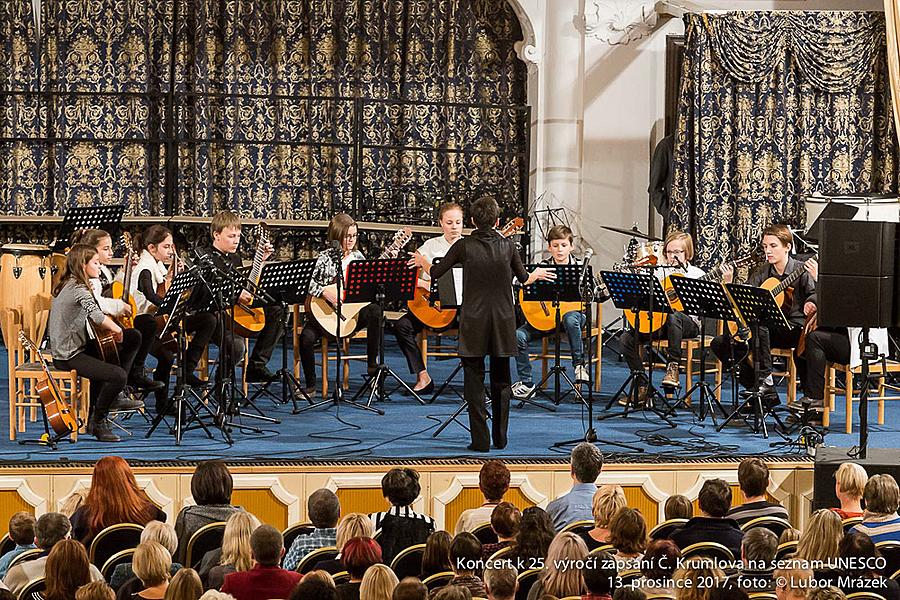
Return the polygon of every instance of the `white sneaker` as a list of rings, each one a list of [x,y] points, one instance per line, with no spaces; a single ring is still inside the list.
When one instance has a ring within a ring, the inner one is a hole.
[[[575,374],[575,382],[581,382],[586,383],[590,381],[589,372],[585,364],[581,364],[576,365],[574,370]]]
[[[534,391],[536,385],[529,385],[520,381],[515,383],[510,387],[514,398],[525,398]]]

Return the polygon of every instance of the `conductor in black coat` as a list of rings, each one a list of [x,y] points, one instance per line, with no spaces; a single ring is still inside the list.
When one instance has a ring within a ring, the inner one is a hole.
[[[517,353],[512,283],[513,275],[526,286],[538,280],[549,280],[555,277],[553,271],[539,268],[529,274],[525,269],[512,241],[501,236],[495,229],[499,222],[499,207],[492,197],[482,197],[473,204],[470,211],[476,229],[471,235],[455,243],[439,264],[434,266],[421,254],[414,253],[410,263],[420,267],[433,278],[440,277],[458,264],[463,266],[463,300],[459,320],[459,351],[464,371],[464,394],[468,410],[472,442],[467,449],[488,453],[490,444],[487,427],[487,415],[484,405],[484,356],[490,356],[490,391],[492,406],[492,437],[495,448],[501,449],[506,446],[511,385],[509,359]]]

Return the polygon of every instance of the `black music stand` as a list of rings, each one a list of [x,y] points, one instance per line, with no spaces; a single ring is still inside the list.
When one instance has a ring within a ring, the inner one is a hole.
[[[554,349],[554,364],[529,394],[519,400],[519,407],[526,403],[552,411],[553,408],[539,404],[532,399],[541,389],[550,378],[554,376],[554,392],[551,400],[554,406],[559,406],[563,397],[560,392],[560,377],[564,378],[578,399],[587,406],[586,400],[560,363],[561,347],[561,317],[560,302],[583,302],[580,286],[581,279],[586,270],[583,265],[528,264],[525,271],[531,272],[538,268],[555,271],[556,279],[551,281],[537,281],[523,288],[523,301],[538,301],[543,303],[550,302],[554,313],[554,332],[556,333]],[[591,266],[586,267],[587,275],[592,278]]]
[[[727,417],[728,413],[716,397],[706,380],[706,322],[707,318],[725,321],[736,321],[734,311],[721,283],[702,279],[673,276],[670,280],[675,291],[683,306],[683,311],[686,315],[700,317],[700,373],[698,382],[682,394],[684,398],[690,397],[695,390],[700,390],[699,416],[700,420],[705,420],[707,414],[711,415],[714,426],[718,426],[715,409],[719,408],[723,417]]]
[[[407,302],[413,299],[418,277],[417,270],[409,267],[405,258],[370,259],[349,263],[347,278],[345,302],[374,302],[382,306],[382,316],[381,333],[378,340],[378,368],[373,374],[367,375],[367,380],[350,400],[355,403],[364,393],[369,392],[369,398],[365,406],[369,408],[377,395],[380,400],[389,399],[384,387],[385,380],[390,377],[400,384],[412,397],[422,405],[426,403],[407,383],[385,364],[384,355],[384,334],[386,323],[383,307],[386,300]]]
[[[298,413],[297,396],[302,396],[311,406],[313,402],[288,366],[287,343],[290,316],[288,304],[302,305],[305,301],[317,259],[308,259],[289,262],[265,263],[260,276],[259,287],[264,297],[270,298],[280,305],[282,310],[282,365],[275,377],[258,389],[248,401],[252,405],[261,394],[266,394],[284,404],[288,402],[287,396],[290,392],[294,415]],[[280,399],[269,390],[270,385],[279,380],[282,386]]]
[[[725,284],[725,288],[742,321],[750,326],[753,343],[753,358],[754,388],[742,404],[735,410],[716,428],[719,432],[732,420],[737,417],[747,423],[742,414],[746,409],[752,408],[754,416],[753,432],[758,434],[761,428],[765,438],[769,438],[765,417],[770,415],[776,423],[776,433],[778,426],[783,433],[787,429],[772,407],[768,406],[759,389],[762,383],[759,368],[759,328],[764,325],[770,329],[778,328],[790,329],[790,325],[785,318],[771,291],[760,287],[737,284]]]
[[[462,273],[462,266],[455,266],[438,279],[430,278],[430,299],[439,301],[442,308],[462,310],[462,290],[456,290],[455,279],[456,275]],[[430,399],[426,400],[429,404],[434,403],[439,396],[448,388],[453,380],[462,368],[462,362],[460,358],[458,363],[441,385],[437,386]],[[452,391],[463,401],[463,396],[455,389]],[[433,265],[437,264],[443,259],[439,257],[434,259]],[[443,430],[443,425],[438,432]]]
[[[230,436],[225,432],[216,416],[204,401],[204,397],[185,383],[187,375],[187,364],[185,359],[187,348],[187,341],[182,329],[181,334],[176,336],[178,344],[178,368],[176,372],[176,383],[173,395],[167,402],[165,407],[154,419],[144,438],[149,438],[163,421],[173,404],[175,408],[175,424],[169,431],[175,435],[176,445],[180,445],[183,433],[191,429],[202,428],[210,439],[214,439],[212,433],[203,421],[200,410],[205,411],[230,443]],[[177,274],[157,311],[158,316],[169,315],[168,321],[159,336],[161,340],[166,334],[178,329],[186,315],[193,289],[203,284],[197,269],[190,269]],[[185,409],[191,413],[191,417],[185,423]],[[195,405],[187,396],[187,392],[197,401]],[[188,427],[193,422],[197,423],[197,427]]]
[[[651,274],[613,271],[602,271],[601,276],[609,291],[614,304],[617,308],[633,310],[635,313],[646,312],[650,313],[651,327],[654,312],[671,313],[671,309],[659,280]],[[621,416],[625,417],[632,411],[649,409],[662,419],[671,427],[676,427],[668,417],[672,410],[667,404],[666,399],[654,386],[652,380],[653,364],[651,359],[648,373],[644,369],[632,370],[628,378],[610,399],[604,409],[607,413],[620,396],[625,394],[626,400],[625,408]],[[639,390],[642,381],[647,384],[647,404],[640,403]],[[665,412],[658,408],[654,401],[657,397],[669,408]],[[616,416],[612,413],[597,417],[602,420]],[[640,334],[638,330],[636,342],[640,343]]]
[[[71,237],[76,231],[84,229],[103,229],[114,239],[118,234],[125,209],[125,205],[111,205],[109,206],[72,206],[67,209],[62,222],[59,227],[53,248],[55,252],[64,252],[69,243]]]

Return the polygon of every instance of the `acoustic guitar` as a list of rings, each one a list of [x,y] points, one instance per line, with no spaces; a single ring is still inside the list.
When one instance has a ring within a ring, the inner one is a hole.
[[[669,313],[657,312],[650,313],[646,311],[635,312],[624,309],[623,314],[631,326],[643,334],[648,334],[658,331],[667,321]],[[730,264],[734,269],[754,263],[759,259],[756,255],[749,255],[732,261],[726,261],[713,268],[700,278],[701,280],[716,281],[721,279],[725,266]],[[676,292],[672,283],[672,277],[684,277],[685,273],[672,273],[661,282],[668,301],[673,311],[683,312],[683,305]]]
[[[768,278],[760,284],[759,288],[770,290],[775,300],[782,312],[786,312],[793,304],[793,285],[802,276],[806,269],[805,262],[781,280],[774,276]],[[730,334],[740,341],[745,342],[752,338],[752,334],[745,323],[741,318],[741,324],[731,321],[728,322]],[[743,334],[737,338],[736,334],[741,327],[747,333],[745,338]]]
[[[243,337],[251,337],[257,335],[263,328],[265,324],[265,313],[262,307],[251,307],[252,301],[248,304],[237,303],[229,313],[234,321],[234,332]],[[257,238],[257,243],[252,266],[248,278],[253,285],[258,285],[263,265],[266,247],[269,243],[268,232],[265,223],[259,223],[255,229],[255,234]]]
[[[417,285],[414,294],[414,298],[408,302],[408,307],[411,313],[430,329],[438,331],[449,327],[457,315],[457,309],[442,308],[439,299],[432,299],[430,289],[423,288]],[[509,237],[520,232],[524,226],[524,218],[516,217],[507,223],[499,232],[504,237]]]
[[[74,417],[51,375],[50,369],[45,359],[37,347],[27,336],[24,332],[19,330],[19,342],[38,360],[43,373],[37,378],[36,387],[41,405],[49,426],[53,430],[57,437],[62,437],[70,434],[77,430],[79,426],[78,420]]]
[[[347,337],[356,330],[360,312],[371,303],[366,302],[348,303],[341,303],[341,320],[338,324],[336,307],[326,300],[324,296],[316,297],[308,296],[306,302],[306,311],[311,313],[323,330],[333,336]],[[392,242],[380,255],[378,259],[396,258],[400,251],[410,240],[412,236],[411,227],[404,227],[394,234]],[[337,287],[335,283],[324,288],[336,293]],[[338,275],[343,277],[343,273]],[[344,290],[342,285],[342,294]]]
[[[133,274],[134,260],[134,250],[130,236],[126,231],[122,233],[123,242],[128,249],[125,260],[123,281],[113,280],[111,290],[111,297],[122,301],[131,307],[131,315],[123,314],[116,319],[123,328],[134,328],[134,316],[137,315],[137,308],[136,303],[131,293],[131,283]]]

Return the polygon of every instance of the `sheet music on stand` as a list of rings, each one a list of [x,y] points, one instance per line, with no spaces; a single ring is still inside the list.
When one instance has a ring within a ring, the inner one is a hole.
[[[700,279],[693,279],[686,277],[671,277],[670,281],[683,306],[683,312],[691,316],[713,318],[718,320],[737,321],[732,305],[721,283]]]
[[[394,258],[390,259],[382,259],[360,260],[351,262],[348,267],[345,298],[343,302],[374,302],[379,289],[384,290],[385,300],[394,301],[408,301],[413,299],[415,288],[417,284],[417,270],[408,266],[406,258]]]
[[[207,290],[205,285],[201,283],[201,287],[197,290],[200,294],[194,294],[194,305],[192,309],[197,312],[203,312],[216,311],[220,308],[216,301],[217,297],[221,294],[226,310],[236,304],[241,292],[244,288],[244,281],[236,280],[232,277],[224,274],[217,274],[217,276],[207,277],[207,282],[211,289]]]
[[[161,316],[171,314],[183,293],[187,299],[190,296],[194,288],[201,284],[198,275],[192,270],[187,270],[176,275],[157,310],[156,315]]]
[[[542,301],[546,302],[557,300],[567,302],[578,302],[582,300],[580,284],[584,266],[571,264],[562,265],[530,264],[525,266],[526,271],[531,272],[538,268],[555,271],[556,279],[552,281],[539,280],[528,286],[523,287],[523,301]],[[587,279],[593,279],[592,268],[587,265]]]
[[[259,286],[260,295],[267,295],[277,301],[283,301],[287,304],[301,304],[305,301],[317,259],[302,259],[304,260],[289,261],[264,264],[260,275]],[[255,299],[252,306],[260,306],[265,304]]]
[[[672,311],[660,282],[656,277],[648,274],[616,271],[601,271],[600,275],[607,287],[615,306],[621,309],[647,311],[651,309],[655,312],[668,313]],[[649,294],[652,288],[653,297],[651,308]]]
[[[118,236],[123,215],[126,205],[111,205],[109,206],[72,206],[67,209],[62,222],[58,230],[54,250],[60,252],[65,250],[73,233],[81,229],[102,229],[108,232],[113,239]]]
[[[778,327],[787,330],[792,327],[786,320],[771,291],[763,288],[739,284],[725,284],[725,287],[743,322],[749,325],[754,321],[760,326],[772,328]]]
[[[452,309],[461,308],[463,301],[463,270],[462,266],[455,266],[439,278],[431,278],[430,283],[430,292],[432,301],[436,301],[440,300],[441,307],[447,309]],[[438,264],[443,258],[435,258],[433,264]]]

